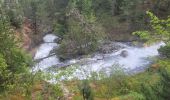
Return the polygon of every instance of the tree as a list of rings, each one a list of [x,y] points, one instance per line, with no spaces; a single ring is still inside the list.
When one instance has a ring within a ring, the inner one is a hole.
[[[81,7],[82,10],[79,10],[77,6],[78,1],[74,0],[69,2],[68,7],[66,14],[67,20],[66,18],[67,31],[63,37],[63,40],[60,47],[58,51],[59,56],[64,59],[75,57],[78,55],[82,55],[95,51],[97,47],[99,38],[102,38],[103,31],[101,27],[96,23],[95,17],[91,11],[90,8],[91,8],[91,2],[89,1],[83,1],[83,3],[87,3],[88,4],[83,4]],[[90,10],[90,13],[89,11]]]
[[[38,25],[42,24],[39,22],[44,22],[42,21],[46,19],[43,19],[45,15],[43,15],[45,12],[43,3],[44,3],[44,1],[42,2],[41,0],[21,0],[20,3],[22,8],[23,14],[24,12],[24,17],[25,17],[31,21],[31,27],[33,31],[33,32],[36,36],[39,32],[40,26]]]
[[[112,6],[112,0],[96,0],[92,0],[92,7],[97,18],[98,17],[104,14],[112,15],[110,16],[114,15],[114,11],[111,10],[115,8],[113,7]],[[113,0],[114,1],[116,0]]]
[[[0,79],[2,80],[0,85],[2,86],[0,90],[4,90],[2,88],[6,88],[15,81],[15,76],[20,74],[26,72],[26,69],[29,65],[28,61],[29,57],[23,52],[19,46],[18,42],[16,41],[16,37],[13,31],[10,26],[10,22],[9,22],[8,18],[3,11],[0,11],[0,47],[1,47],[0,51],[1,65],[0,64],[1,70],[1,77]],[[5,76],[5,80],[4,78]]]
[[[164,41],[165,43],[169,43],[170,37],[170,29],[169,31],[170,25],[170,20],[169,16],[168,19],[160,19],[157,17],[152,13],[148,11],[147,10],[147,14],[150,18],[151,28],[152,26],[152,31],[139,31],[132,33],[138,35],[142,38],[140,39],[142,39],[146,40],[151,43],[151,42],[160,41]]]
[[[33,1],[31,3],[31,9],[32,15],[31,13],[32,26],[35,34],[38,34],[38,13],[37,15],[38,11],[38,4],[37,0]]]
[[[170,53],[169,49],[170,33],[170,29],[169,31],[170,25],[170,20],[169,16],[168,19],[162,19],[162,20],[160,19],[150,12],[148,12],[146,13],[150,16],[151,20],[151,24],[153,31],[152,33],[147,31],[144,32],[139,35],[144,39],[144,38],[148,40],[150,41],[148,42],[159,41],[164,41],[166,44],[166,46],[162,47],[158,50],[160,54],[164,57],[170,58],[169,57]]]
[[[162,18],[166,18],[170,13],[169,9],[170,11],[170,1],[168,0],[152,0],[153,6],[152,10],[156,15],[157,16],[158,16]]]
[[[22,23],[23,19],[23,14],[21,6],[18,2],[17,0],[10,1],[8,0],[4,0],[6,1],[1,1],[1,6],[4,11],[5,11],[9,18],[9,21],[11,25],[17,28],[21,28]]]

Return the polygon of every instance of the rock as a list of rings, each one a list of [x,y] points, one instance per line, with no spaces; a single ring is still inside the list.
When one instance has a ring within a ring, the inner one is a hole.
[[[104,55],[100,54],[92,54],[90,58],[93,58],[91,59],[96,61],[99,60],[103,60],[104,59]]]
[[[110,42],[109,43],[105,43],[100,46],[99,48],[99,52],[104,54],[108,54],[118,50],[122,48],[124,48],[124,47],[116,43]]]
[[[57,38],[53,41],[58,44],[61,44],[62,40],[62,39],[58,37],[59,38]]]
[[[128,55],[128,51],[124,50],[120,53],[120,56],[125,57],[129,56]]]

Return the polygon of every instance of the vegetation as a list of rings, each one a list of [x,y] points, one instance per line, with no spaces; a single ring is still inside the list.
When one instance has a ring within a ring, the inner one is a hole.
[[[61,100],[66,99],[65,87],[66,88],[73,93],[72,98],[74,100],[170,100],[170,22],[170,0],[1,0],[0,3],[0,99],[5,100]],[[64,60],[94,53],[104,41],[132,41],[136,40],[148,43],[149,44],[162,41],[166,44],[158,50],[160,55],[150,67],[143,72],[131,75],[128,74],[117,65],[112,68],[110,74],[102,72],[98,73],[92,73],[91,78],[83,80],[76,79],[68,80],[59,80],[64,77],[68,78],[71,73],[75,70],[68,69],[70,70],[63,69],[66,72],[58,71],[59,75],[55,78],[59,81],[53,84],[52,84],[46,80],[51,78],[50,74],[45,73],[40,71],[36,72],[31,71],[34,64],[30,55],[25,51],[23,49],[21,45],[23,41],[22,40],[27,33],[31,38],[31,48],[38,45],[42,40],[43,35],[44,37],[44,32],[54,33],[61,38],[59,49],[55,50],[54,52],[59,55],[60,59]],[[30,24],[26,28],[25,24]],[[31,32],[25,32],[29,30],[30,28]],[[62,88],[63,84],[67,86],[63,87]]]
[[[62,41],[61,46],[58,53],[62,59],[65,59],[71,56],[72,57],[73,57],[77,55],[82,55],[87,54],[91,52],[95,51],[98,45],[98,41],[102,38],[102,29],[97,25],[95,16],[94,15],[92,10],[91,12],[91,7],[92,3],[90,0],[86,0],[81,4],[85,4],[80,6],[81,10],[78,9],[78,5],[76,5],[82,1],[74,1],[76,2],[71,1],[69,2],[68,7],[66,14],[67,18],[66,22],[67,24],[67,31],[64,36]]]
[[[44,82],[44,76],[42,79],[41,76],[43,76],[38,73],[35,74],[31,73],[29,68],[31,67],[32,63],[31,57],[24,52],[20,46],[20,41],[16,40],[18,39],[16,35],[15,36],[15,31],[11,25],[14,25],[13,20],[15,21],[17,20],[13,19],[10,18],[14,16],[9,16],[7,11],[1,8],[0,13],[0,47],[1,45],[0,54],[0,99],[5,100],[18,100],[31,99],[32,97],[32,95],[37,95],[31,92],[38,87],[34,87],[35,84],[37,84],[37,82],[42,82],[44,86],[45,85],[49,85],[47,87],[47,89],[43,89],[46,87],[42,87],[42,91],[43,92],[47,90],[48,93],[44,93],[46,96],[46,94],[49,96],[47,97],[40,97],[42,98],[57,98],[62,95],[56,95],[56,92],[61,91],[58,93],[62,94],[61,90],[57,86],[52,85],[52,86],[48,83]],[[48,94],[49,93],[54,93],[52,94]],[[52,96],[50,97],[50,95],[54,95]],[[36,89],[35,93],[37,91]],[[41,91],[41,90],[37,90],[40,91]]]
[[[86,100],[94,100],[93,94],[90,86],[89,85],[88,81],[86,80],[82,81],[82,82],[79,87],[80,91],[83,96],[83,99]]]

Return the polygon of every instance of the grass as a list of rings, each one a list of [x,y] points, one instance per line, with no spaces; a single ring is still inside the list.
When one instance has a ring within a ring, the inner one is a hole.
[[[108,98],[110,98],[109,100],[135,100],[137,99],[132,99],[136,96],[142,97],[140,93],[141,93],[141,84],[147,84],[151,86],[155,84],[159,81],[160,77],[157,71],[158,70],[151,67],[149,70],[147,70],[144,72],[129,76],[121,77],[120,81],[119,78],[111,77],[105,78],[107,79],[95,80],[90,80],[90,85],[94,93],[95,100],[108,100]],[[80,93],[78,86],[80,84],[81,80],[73,80],[71,81],[66,81],[64,82],[69,91],[74,94],[73,99],[74,100],[82,100],[82,96]]]

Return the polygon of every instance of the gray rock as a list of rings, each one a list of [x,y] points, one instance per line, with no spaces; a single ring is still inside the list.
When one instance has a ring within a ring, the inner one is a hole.
[[[110,42],[102,44],[99,48],[99,52],[104,54],[108,54],[114,52],[115,52],[120,49],[124,48],[124,47],[116,43]]]
[[[61,44],[62,39],[60,38],[56,38],[54,41],[55,43],[60,44]]]
[[[128,55],[128,51],[124,50],[120,53],[120,56],[125,57],[129,56]]]

